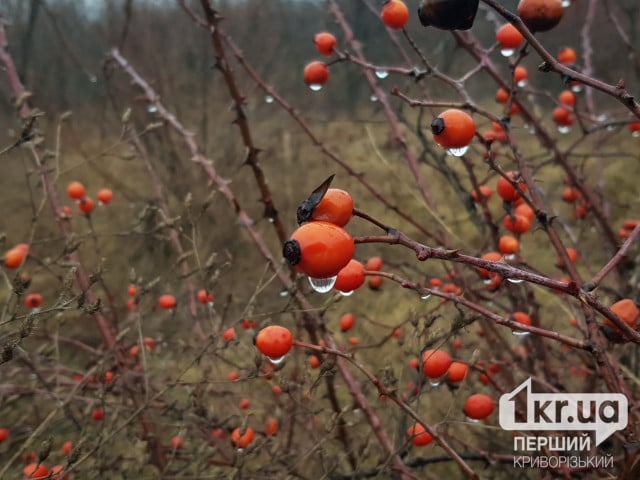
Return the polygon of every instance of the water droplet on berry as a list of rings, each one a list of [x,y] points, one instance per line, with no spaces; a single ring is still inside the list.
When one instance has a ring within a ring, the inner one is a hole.
[[[527,336],[531,333],[530,332],[517,330],[512,330],[512,333],[513,335],[522,337]]]
[[[492,279],[488,278],[483,280],[483,284],[488,285],[492,283],[493,281]]]
[[[515,53],[515,49],[504,48],[500,50],[501,55],[505,57],[509,57],[513,55]]]
[[[517,82],[517,86],[521,88],[525,87],[527,84],[527,80],[525,79]]]
[[[269,104],[273,103],[274,101],[274,100],[273,96],[269,95],[266,95],[265,98],[265,102]]]
[[[466,421],[470,422],[471,423],[478,423],[481,421],[478,419],[474,419],[467,416],[466,417]]]
[[[575,93],[579,93],[583,91],[583,87],[582,84],[576,83],[571,86],[571,91]]]
[[[388,77],[389,73],[387,70],[386,70],[380,69],[382,70],[377,70],[375,71],[375,75],[380,79],[384,79]]]
[[[275,358],[271,357],[267,357],[267,358],[271,363],[275,365],[279,364],[283,362],[285,358],[284,354],[283,356]]]
[[[557,127],[557,129],[560,134],[565,134],[569,133],[571,129],[569,126],[562,125]]]
[[[435,388],[439,387],[440,383],[441,383],[441,379],[437,378],[439,379],[430,379],[429,382],[430,385]]]
[[[605,114],[601,114],[597,116],[596,119],[599,122],[605,122],[608,118],[609,117]]]
[[[455,148],[451,148],[447,149],[447,153],[450,155],[457,157],[461,157],[462,156],[467,152],[469,147],[467,146],[463,146],[465,147]]]
[[[321,90],[322,89],[322,85],[320,84],[312,84],[308,86],[312,91],[316,92]]]
[[[31,311],[34,315],[35,314],[39,313],[42,309],[39,307],[35,307],[31,309]]]
[[[344,296],[345,297],[351,296],[354,292],[352,289],[351,291],[345,292],[339,291],[340,295]]]
[[[571,0],[562,0],[561,5],[563,6],[561,7],[568,8],[571,4]]]
[[[378,97],[376,95],[372,94],[370,97],[370,101],[372,102],[376,102],[378,101]]]
[[[514,284],[518,284],[523,282],[525,280],[521,279],[507,278],[507,281]]]
[[[425,301],[429,299],[431,296],[431,294],[427,293],[420,295],[420,298]]]
[[[504,256],[505,260],[510,261],[510,260],[514,260],[516,257],[516,255],[514,254],[508,254]]]
[[[636,138],[640,137],[640,131],[633,131],[632,133],[632,137]]]
[[[96,84],[98,79],[97,78],[95,75],[91,75],[90,77],[89,75],[89,82],[93,84]]]
[[[280,291],[279,294],[280,297],[287,297],[289,294],[287,290],[285,289],[284,289]]]
[[[151,104],[152,105],[148,105],[147,109],[148,113],[156,113],[158,109],[157,108],[155,105]]]
[[[316,292],[321,293],[326,293],[330,291],[333,287],[336,281],[337,277],[338,276],[334,276],[329,278],[320,278],[308,277],[309,282],[311,286]]]

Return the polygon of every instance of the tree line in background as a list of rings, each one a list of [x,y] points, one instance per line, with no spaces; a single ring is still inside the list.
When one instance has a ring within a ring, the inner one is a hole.
[[[11,50],[26,85],[37,85],[37,97],[47,104],[50,113],[91,105],[95,109],[99,99],[105,99],[102,64],[109,47],[117,46],[150,77],[172,107],[187,110],[202,101],[204,95],[215,105],[225,97],[216,95],[216,81],[209,74],[214,62],[206,38],[190,35],[194,26],[180,11],[175,2],[130,0],[85,2],[70,0],[7,0],[1,9],[12,39]],[[272,83],[289,92],[293,92],[301,107],[308,107],[312,101],[302,80],[302,68],[313,56],[311,32],[332,28],[333,22],[320,2],[289,0],[219,0],[213,4],[225,13],[224,28],[240,45],[247,60]],[[581,52],[581,45],[575,44],[587,4],[584,0],[575,0],[575,4],[545,43],[551,51],[569,43],[580,53],[592,57],[594,75],[612,83],[623,78],[631,90],[638,84],[640,64],[631,48],[640,46],[640,4],[634,0],[605,0],[598,5],[597,22],[607,24],[590,32],[595,45],[604,44],[608,54],[594,56],[592,52]],[[376,13],[365,1],[341,0],[340,4],[349,18],[353,19],[353,32],[362,44],[367,57],[379,64],[397,64],[393,45],[388,42]],[[423,29],[416,20],[407,26],[437,67],[445,73],[463,72],[474,62],[465,52],[457,49],[453,39],[432,29]],[[331,101],[314,104],[314,108],[337,112],[353,108],[371,94],[352,65],[332,69]],[[486,46],[494,42],[495,29],[503,20],[482,4],[479,15],[490,21],[477,22],[473,32]],[[627,43],[611,35],[613,18],[624,29],[623,36]],[[2,96],[4,118],[11,110],[7,96]],[[503,2],[506,8],[515,10],[516,0]],[[542,77],[540,87],[558,80]]]

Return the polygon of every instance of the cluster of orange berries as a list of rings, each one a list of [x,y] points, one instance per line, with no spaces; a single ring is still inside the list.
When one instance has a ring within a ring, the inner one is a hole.
[[[91,198],[86,196],[86,190],[83,184],[78,181],[71,181],[67,187],[67,194],[70,199],[77,201],[78,208],[84,213],[88,215],[92,213],[95,207],[95,203]],[[100,203],[106,205],[112,201],[113,193],[110,189],[104,188],[97,192],[96,197]],[[62,215],[66,217],[70,216],[70,209],[63,209]]]
[[[403,28],[409,19],[409,12],[405,3],[400,0],[389,0],[383,6],[381,12],[381,18],[384,24],[390,28],[397,29]],[[303,73],[303,77],[306,84],[310,86],[312,90],[320,90],[323,85],[327,83],[330,73],[328,65],[322,61],[317,60],[309,63],[305,66]],[[336,37],[332,34],[328,32],[320,32],[314,36],[314,43],[317,50],[320,54],[329,57],[334,54],[337,43]]]
[[[37,457],[37,453],[33,451],[23,455],[23,459],[27,464],[23,469],[23,476],[25,479],[36,480],[69,480],[69,476],[65,475],[64,466],[59,464],[49,468],[41,462],[36,461]],[[72,442],[66,440],[62,447],[62,451],[63,455],[68,457],[71,453],[73,448]],[[0,444],[7,439],[9,435],[9,430],[3,427],[0,431]]]
[[[289,265],[294,266],[312,279],[335,279],[340,291],[347,292],[353,291],[364,283],[364,266],[352,258],[355,251],[355,246],[352,236],[343,228],[350,220],[353,213],[353,200],[350,194],[344,190],[328,188],[323,194],[313,194],[298,207],[298,222],[303,224],[295,230],[283,248],[283,255]]]

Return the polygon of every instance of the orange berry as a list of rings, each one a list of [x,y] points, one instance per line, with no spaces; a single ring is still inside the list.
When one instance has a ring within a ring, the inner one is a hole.
[[[471,194],[474,201],[476,202],[480,202],[480,198],[484,198],[486,202],[486,200],[487,200],[492,196],[493,192],[491,188],[486,185],[479,185],[477,190],[472,190]],[[479,194],[478,192],[479,189]]]
[[[555,27],[561,20],[564,10],[562,6],[561,0],[520,0],[517,9],[517,13],[530,31],[537,32],[548,31]]]
[[[503,256],[500,252],[488,252],[481,257],[481,259],[493,262],[497,262],[502,260]],[[489,278],[495,274],[483,268],[477,268],[478,273],[485,278]]]
[[[49,469],[45,465],[33,462],[23,468],[23,473],[25,478],[30,479],[40,479],[45,480],[49,475]]]
[[[349,344],[352,346],[357,346],[359,343],[359,338],[354,336],[348,339]]]
[[[575,64],[577,60],[577,55],[574,49],[570,47],[564,47],[558,52],[557,57],[558,61],[563,64]]]
[[[272,388],[272,394],[276,396],[278,396],[282,394],[282,388],[278,385],[273,385]]]
[[[78,208],[83,212],[88,215],[93,211],[95,207],[95,203],[94,202],[91,198],[87,197],[81,199],[78,204]]]
[[[610,308],[616,315],[630,327],[635,330],[640,313],[640,310],[634,302],[630,299],[626,298],[614,303]],[[617,328],[610,319],[605,318],[604,322],[608,326],[617,330]]]
[[[223,340],[227,341],[227,342],[231,341],[235,339],[236,335],[235,329],[232,327],[225,330],[222,335]]]
[[[418,359],[416,358],[412,358],[409,363],[410,368],[417,370],[419,369],[420,363]]]
[[[496,102],[501,103],[507,103],[509,99],[510,95],[508,91],[501,87],[497,90],[495,98]]]
[[[340,320],[340,327],[343,332],[345,332],[351,329],[355,324],[355,318],[353,314],[349,313],[347,313],[342,316]]]
[[[458,338],[457,338],[453,341],[452,346],[455,349],[459,349],[462,347],[462,343],[460,339]]]
[[[106,205],[110,203],[113,197],[113,193],[112,190],[104,188],[104,189],[99,190],[96,196],[99,201],[103,204]]]
[[[369,288],[373,290],[378,290],[382,285],[383,281],[383,277],[379,276],[373,276],[369,278],[368,283]]]
[[[25,298],[24,304],[29,308],[37,308],[41,306],[43,302],[43,298],[41,294],[37,293],[31,293],[33,294],[28,294]]]
[[[358,262],[357,260],[351,259],[347,265],[341,269],[337,276],[334,288],[335,289],[344,293],[352,292],[365,283],[365,268],[362,263]]]
[[[466,376],[468,372],[468,364],[461,362],[452,362],[447,372],[447,380],[454,382],[459,382],[463,380]]]
[[[68,456],[69,456],[73,448],[73,445],[71,441],[67,441],[63,443],[62,450],[63,455]]]
[[[8,436],[9,438],[10,430],[7,428],[0,428],[0,443],[1,443],[7,440]]]
[[[355,248],[353,239],[348,232],[335,224],[319,221],[315,221],[304,224],[294,231],[290,239],[284,244],[283,254],[289,265],[296,266],[308,276],[316,278],[329,278],[337,275],[343,267],[347,265],[352,258]]]
[[[316,221],[325,221],[343,227],[348,223],[352,216],[354,205],[353,199],[349,193],[343,190],[334,188],[329,188],[318,205],[314,209],[311,215],[311,220]]]
[[[406,432],[408,437],[412,437],[412,441],[415,446],[424,446],[430,444],[433,440],[432,435],[428,432],[425,429],[421,424],[415,423],[414,425],[409,427]]]
[[[135,359],[136,358],[139,356],[140,348],[138,345],[133,345],[129,350],[129,355],[130,357]]]
[[[382,269],[383,263],[382,259],[379,257],[372,257],[367,260],[367,261],[365,265],[365,270],[372,271],[379,271]]]
[[[508,50],[517,49],[521,45],[524,40],[523,36],[510,22],[501,26],[496,33],[496,40],[500,45],[502,49],[510,49]]]
[[[62,465],[56,465],[51,468],[50,473],[50,479],[53,480],[68,480],[69,477],[64,475],[64,466]]]
[[[555,121],[557,125],[562,126],[569,126],[573,124],[573,118],[571,112],[568,108],[564,107],[557,107],[553,110],[552,117],[554,121]]]
[[[451,356],[446,352],[442,350],[430,349],[423,352],[422,357],[424,375],[430,378],[438,378],[444,375],[449,368],[452,362]]]
[[[574,212],[574,217],[578,219],[581,219],[585,217],[588,211],[588,205],[586,202],[582,201],[578,203],[577,202]]]
[[[151,337],[144,337],[143,340],[143,344],[145,348],[145,350],[149,351],[154,349],[155,347],[155,342],[153,338]]]
[[[172,449],[176,450],[180,450],[184,445],[184,440],[182,437],[178,436],[174,436],[173,438],[172,436],[171,443]]]
[[[213,294],[204,289],[200,289],[197,293],[196,297],[199,303],[207,304],[213,302]]]
[[[576,101],[576,97],[574,93],[570,90],[564,90],[559,94],[558,99],[559,103],[563,104],[564,105],[571,106],[575,105]]]
[[[505,178],[501,176],[498,180],[496,188],[497,193],[504,201],[508,202],[512,202],[520,198],[520,194],[518,192],[511,183]],[[511,181],[515,181],[518,175],[516,172],[510,171],[505,174]],[[526,183],[521,181],[517,183],[519,187],[523,192],[527,190]]]
[[[526,203],[522,203],[515,208],[513,212],[516,215],[522,216],[526,218],[531,222],[535,217],[535,213],[533,209],[527,204]]]
[[[104,416],[104,409],[101,407],[96,407],[92,412],[92,416],[93,420],[98,421],[99,421],[103,420]]]
[[[517,311],[519,312],[515,312],[510,316],[512,316],[514,320],[521,324],[528,326],[532,326],[533,322],[530,316],[524,312],[523,312]]]
[[[133,297],[137,294],[137,287],[133,284],[132,284],[128,286],[128,291],[127,289],[128,296]]]
[[[166,309],[173,309],[176,305],[176,297],[170,294],[165,294],[160,296],[158,300],[158,304],[161,308]]]
[[[635,230],[634,229],[640,224],[640,220],[624,220],[622,228],[629,231]]]
[[[530,220],[526,217],[518,215],[506,215],[503,221],[503,224],[506,229],[514,233],[523,234],[530,230],[531,224]]]
[[[573,203],[578,200],[581,196],[580,192],[577,188],[573,187],[566,187],[562,195],[563,201],[567,202],[568,203]]]
[[[429,285],[433,288],[438,288],[442,286],[442,280],[438,278],[431,278],[429,281]]]
[[[314,38],[314,42],[318,51],[323,55],[327,56],[331,56],[337,44],[337,40],[333,34],[326,32],[321,32],[316,34]]]
[[[276,325],[272,325],[264,328],[258,332],[255,340],[255,344],[259,351],[266,356],[274,359],[282,357],[288,353],[293,344],[293,335],[287,328]]]
[[[268,436],[272,436],[276,434],[279,430],[279,426],[277,420],[274,418],[269,418],[265,423],[265,432]]]
[[[28,254],[29,250],[28,246],[16,246],[9,250],[5,254],[5,259],[4,264],[6,268],[14,269],[20,267]],[[19,245],[25,245],[24,243]]]
[[[501,253],[506,254],[513,254],[519,251],[519,242],[514,236],[506,235],[499,238],[499,249]]]
[[[399,0],[388,0],[383,6],[381,12],[381,19],[386,26],[393,29],[403,29],[409,18],[409,10],[403,1]]]
[[[86,194],[85,188],[83,184],[77,181],[73,181],[68,184],[67,189],[67,193],[70,198],[76,200],[80,200],[84,198]]]
[[[250,401],[246,398],[242,398],[239,403],[239,407],[244,410],[247,410],[250,406]]]
[[[514,70],[514,80],[519,84],[524,81],[528,78],[528,73],[526,68],[522,66],[516,66]]]
[[[457,109],[450,109],[441,113],[431,124],[431,130],[434,136],[434,140],[440,145],[445,148],[459,148],[466,147],[472,139],[476,131],[475,123],[472,117],[464,111]]]
[[[472,394],[467,400],[464,407],[465,414],[470,418],[478,420],[488,418],[495,408],[495,403],[492,398],[484,394]]]
[[[578,258],[578,254],[575,248],[571,247],[567,247],[566,250],[567,255],[572,264],[576,262]],[[564,263],[563,259],[559,256],[557,260],[557,265],[563,267]]]
[[[243,432],[238,428],[234,429],[231,435],[231,439],[234,444],[237,448],[245,448],[253,442],[255,435],[254,431],[249,426]]]
[[[304,80],[307,85],[324,85],[328,81],[329,75],[329,68],[324,62],[320,61],[313,61],[306,65],[303,72]]]
[[[320,359],[315,355],[311,355],[308,359],[309,365],[312,369],[315,369],[319,367],[321,363]]]
[[[228,373],[228,380],[230,381],[234,381],[238,380],[239,376],[239,375],[236,371],[232,371]]]
[[[640,132],[640,122],[636,121],[637,122],[632,122],[627,125],[629,131],[633,133]]]

